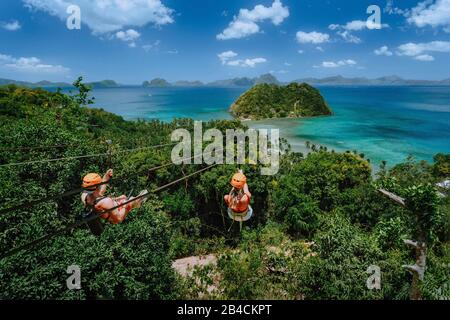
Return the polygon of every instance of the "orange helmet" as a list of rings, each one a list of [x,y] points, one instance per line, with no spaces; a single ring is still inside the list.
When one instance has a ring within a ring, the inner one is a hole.
[[[83,179],[82,188],[91,191],[95,190],[98,186],[98,184],[102,183],[102,179],[100,175],[96,173],[88,173]]]
[[[237,189],[242,189],[246,183],[247,179],[245,175],[242,173],[238,173],[234,174],[231,181],[231,185]]]

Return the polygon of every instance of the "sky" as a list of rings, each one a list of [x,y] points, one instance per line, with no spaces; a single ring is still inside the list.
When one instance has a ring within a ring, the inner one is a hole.
[[[444,79],[450,77],[450,0],[249,0],[20,0],[1,0],[0,5],[0,78],[28,81],[46,80],[71,82],[81,74],[88,81],[112,79],[124,84],[136,84],[159,77],[172,81],[183,80],[211,81],[244,76],[253,77],[269,73],[284,81],[310,77],[344,76],[374,78],[393,74],[409,79]]]

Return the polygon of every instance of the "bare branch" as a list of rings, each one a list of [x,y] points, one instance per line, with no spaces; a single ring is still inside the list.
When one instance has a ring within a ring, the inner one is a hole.
[[[405,239],[404,242],[405,244],[415,248],[417,249],[419,247],[419,243],[417,241],[409,240]]]
[[[406,206],[405,201],[405,199],[386,190],[381,188],[377,190],[390,199],[399,204],[405,207]]]

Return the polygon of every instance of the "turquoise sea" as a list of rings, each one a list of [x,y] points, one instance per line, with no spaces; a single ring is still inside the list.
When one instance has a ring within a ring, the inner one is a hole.
[[[353,150],[363,153],[375,164],[379,164],[381,160],[386,160],[391,165],[403,161],[409,154],[419,159],[430,160],[437,152],[450,153],[450,87],[411,87],[401,86],[397,87],[365,86],[321,86],[319,89],[334,112],[334,116],[306,119],[286,119],[251,122],[250,125],[256,127],[279,128],[283,136],[287,138],[296,150],[305,152],[305,141],[327,146],[338,151]],[[122,87],[116,88],[93,89],[93,95],[97,98],[94,107],[101,107],[108,111],[118,114],[127,119],[158,119],[169,121],[177,117],[189,117],[197,120],[224,119],[231,119],[227,111],[232,102],[247,89],[243,88],[144,88],[138,87]]]

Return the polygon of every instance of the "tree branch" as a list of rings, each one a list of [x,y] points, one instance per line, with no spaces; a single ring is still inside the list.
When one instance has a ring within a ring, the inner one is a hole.
[[[406,206],[405,201],[405,199],[386,190],[381,188],[377,190],[390,199],[404,207]]]

